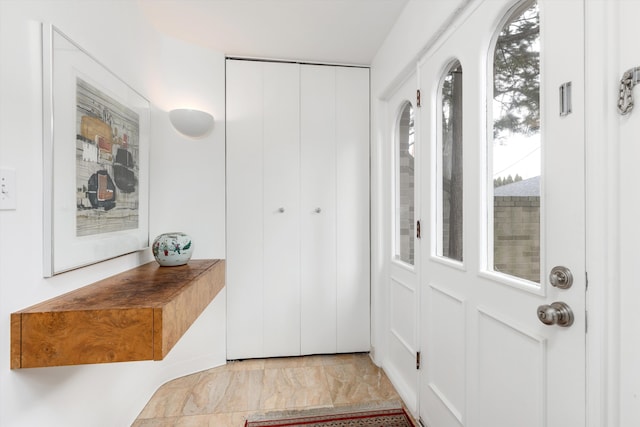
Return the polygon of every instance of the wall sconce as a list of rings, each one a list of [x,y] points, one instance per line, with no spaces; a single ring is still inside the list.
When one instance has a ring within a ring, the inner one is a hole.
[[[202,111],[189,109],[174,109],[169,112],[169,118],[174,128],[183,135],[194,138],[201,138],[211,131],[214,120],[213,116],[208,113]]]

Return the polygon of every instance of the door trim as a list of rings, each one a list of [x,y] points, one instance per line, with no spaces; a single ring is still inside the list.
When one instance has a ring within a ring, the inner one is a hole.
[[[616,39],[620,4],[619,0],[603,2],[585,2],[585,50],[590,53],[585,58],[585,95],[588,100],[585,107],[586,198],[586,264],[588,275],[588,285],[586,299],[588,322],[586,349],[586,379],[587,427],[621,426],[619,412],[620,366],[619,362],[620,350],[620,283],[618,246],[620,233],[618,183],[619,136],[615,103],[618,88],[614,83],[620,78],[616,66],[618,56]]]

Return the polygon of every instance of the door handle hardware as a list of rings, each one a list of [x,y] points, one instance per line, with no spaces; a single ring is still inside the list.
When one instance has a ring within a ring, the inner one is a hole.
[[[315,209],[314,212],[317,213],[321,213],[321,208],[319,207]]]
[[[284,207],[280,207],[278,210],[279,213],[283,213],[285,212],[285,208]]]
[[[568,327],[572,325],[574,321],[574,316],[570,307],[565,302],[554,302],[549,305],[540,305],[537,310],[537,315],[540,321],[546,325],[557,325],[563,327]]]
[[[556,287],[560,289],[568,289],[572,286],[573,282],[573,277],[571,272],[568,268],[561,266],[555,266],[551,271],[549,276],[549,280],[552,286]]]

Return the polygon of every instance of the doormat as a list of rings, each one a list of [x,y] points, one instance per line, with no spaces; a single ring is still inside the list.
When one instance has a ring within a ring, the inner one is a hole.
[[[244,427],[291,427],[295,426],[314,427],[409,427],[416,427],[410,417],[403,408],[390,409],[346,412],[336,412],[321,414],[316,411],[300,411],[296,415],[288,414],[268,414],[263,416],[261,420],[247,420]]]

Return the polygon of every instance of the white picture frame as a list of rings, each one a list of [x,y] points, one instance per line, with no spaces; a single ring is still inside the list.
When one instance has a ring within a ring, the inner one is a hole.
[[[149,148],[150,104],[146,99],[53,25],[43,23],[43,139],[44,249],[43,276],[47,277],[116,257],[149,248]]]

